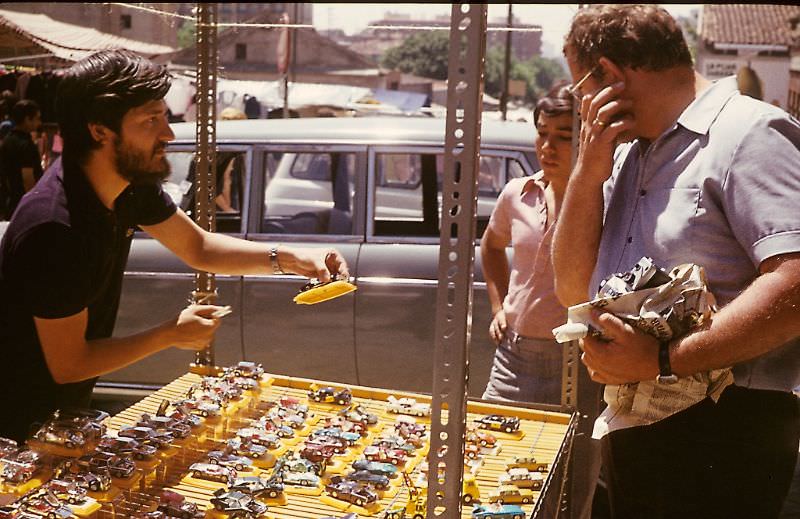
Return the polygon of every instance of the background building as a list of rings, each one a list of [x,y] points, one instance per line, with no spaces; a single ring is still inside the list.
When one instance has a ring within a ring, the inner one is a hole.
[[[790,72],[792,57],[798,55],[798,44],[797,21],[800,17],[800,6],[755,4],[708,4],[703,6],[699,22],[700,39],[697,55],[697,70],[711,80],[732,75],[744,76],[746,82],[759,81],[763,100],[786,109],[793,105],[796,116],[800,92],[798,71]]]

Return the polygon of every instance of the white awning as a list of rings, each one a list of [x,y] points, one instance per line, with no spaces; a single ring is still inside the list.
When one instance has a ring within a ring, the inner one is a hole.
[[[101,32],[91,28],[59,22],[43,14],[32,14],[6,10],[0,10],[0,63],[6,58],[16,63],[26,56],[33,59],[46,52],[57,58],[69,62],[77,61],[99,50],[117,48],[126,49],[148,57],[176,51],[172,47],[148,43]]]

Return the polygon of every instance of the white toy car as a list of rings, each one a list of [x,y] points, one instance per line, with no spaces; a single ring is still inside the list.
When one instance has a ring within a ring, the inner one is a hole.
[[[422,417],[431,415],[431,408],[430,404],[417,402],[416,399],[408,397],[397,398],[393,396],[389,396],[387,410],[393,413]]]

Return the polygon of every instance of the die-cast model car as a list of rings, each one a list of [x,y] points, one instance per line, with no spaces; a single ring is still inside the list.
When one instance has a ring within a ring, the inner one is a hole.
[[[277,498],[285,489],[280,476],[274,476],[269,479],[264,479],[257,476],[238,477],[228,488],[232,491],[239,491],[255,497],[264,496],[271,498]]]
[[[391,395],[388,398],[387,411],[394,413],[421,417],[426,416],[430,416],[431,412],[430,404],[422,403],[411,397],[405,397],[397,398]]]
[[[268,507],[246,494],[236,491],[227,491],[224,489],[219,489],[214,494],[210,501],[215,510],[226,513],[232,518],[239,518],[248,519],[255,518],[267,511]]]
[[[523,509],[517,505],[511,505],[496,503],[498,504],[476,505],[472,511],[472,519],[525,519],[525,513]]]
[[[533,490],[541,490],[544,482],[544,477],[542,473],[537,471],[530,471],[524,468],[511,468],[505,473],[500,475],[499,482],[502,485],[514,485],[521,488],[529,488]]]
[[[502,431],[508,433],[516,432],[519,428],[520,424],[519,418],[512,416],[508,416],[493,414],[484,416],[475,420],[475,422],[479,427],[491,430]]]
[[[194,478],[201,479],[229,484],[233,482],[237,475],[235,469],[230,468],[208,463],[194,463],[189,467],[189,471]]]
[[[525,504],[534,502],[534,496],[532,491],[526,488],[522,488],[512,485],[501,485],[497,490],[489,494],[488,499],[490,503],[500,502],[513,504],[520,503]]]
[[[318,389],[313,389],[308,392],[308,397],[312,400],[323,403],[335,403],[341,405],[348,405],[352,400],[352,394],[349,389],[345,388],[340,390],[337,390],[330,386],[326,386]]]

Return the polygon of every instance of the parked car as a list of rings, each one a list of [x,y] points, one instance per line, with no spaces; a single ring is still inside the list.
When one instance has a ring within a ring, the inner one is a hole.
[[[332,497],[349,502],[358,506],[362,506],[376,502],[378,497],[377,493],[369,488],[368,486],[362,485],[354,481],[346,480],[337,475],[331,478],[330,483],[325,486],[325,489]]]
[[[228,488],[232,491],[239,491],[255,497],[264,496],[268,498],[277,498],[285,489],[280,476],[273,476],[268,479],[264,479],[258,476],[238,477]]]
[[[185,496],[170,490],[163,490],[159,498],[159,502],[157,510],[163,513],[166,517],[186,519],[201,519],[205,516],[205,512],[199,508],[196,504],[186,500]]]
[[[472,509],[472,519],[524,519],[525,513],[523,509],[517,505],[511,505],[496,503],[495,504],[477,505]]]
[[[335,403],[341,405],[348,405],[352,400],[352,394],[348,388],[338,389],[327,386],[320,388],[314,388],[308,392],[308,398],[316,402],[327,403]]]
[[[398,390],[431,392],[436,296],[438,283],[440,183],[443,167],[445,121],[441,118],[380,118],[219,121],[216,134],[219,152],[240,156],[233,185],[237,212],[217,215],[217,231],[270,245],[335,247],[345,256],[358,291],[309,309],[289,302],[308,279],[292,275],[216,276],[220,304],[234,303],[234,313],[225,318],[216,336],[215,352],[218,365],[235,365],[243,359],[265,365],[271,373]],[[125,275],[115,335],[128,335],[177,315],[194,287],[194,272],[158,242],[136,230]],[[484,122],[482,126],[477,226],[479,238],[501,189],[509,179],[532,174],[538,169],[533,146],[535,131],[532,124]],[[175,349],[169,349],[101,378],[98,393],[111,384],[134,395],[133,384],[160,386],[185,373],[192,354]],[[480,396],[485,388],[495,348],[486,333],[491,313],[480,268],[480,254],[476,253],[470,369],[470,395]],[[173,124],[176,139],[167,149],[173,173],[164,186],[179,204],[192,198],[189,176],[195,144],[195,123]]]
[[[496,431],[500,431],[508,433],[512,433],[518,430],[520,425],[520,421],[518,417],[493,414],[487,415],[474,420],[478,427]]]
[[[236,470],[231,468],[209,463],[194,463],[188,469],[191,476],[195,478],[224,483],[227,485],[233,482],[237,475]]]
[[[227,491],[224,489],[218,489],[214,494],[210,501],[216,510],[228,514],[228,517],[235,518],[255,518],[267,511],[268,507],[246,494],[236,491]]]

